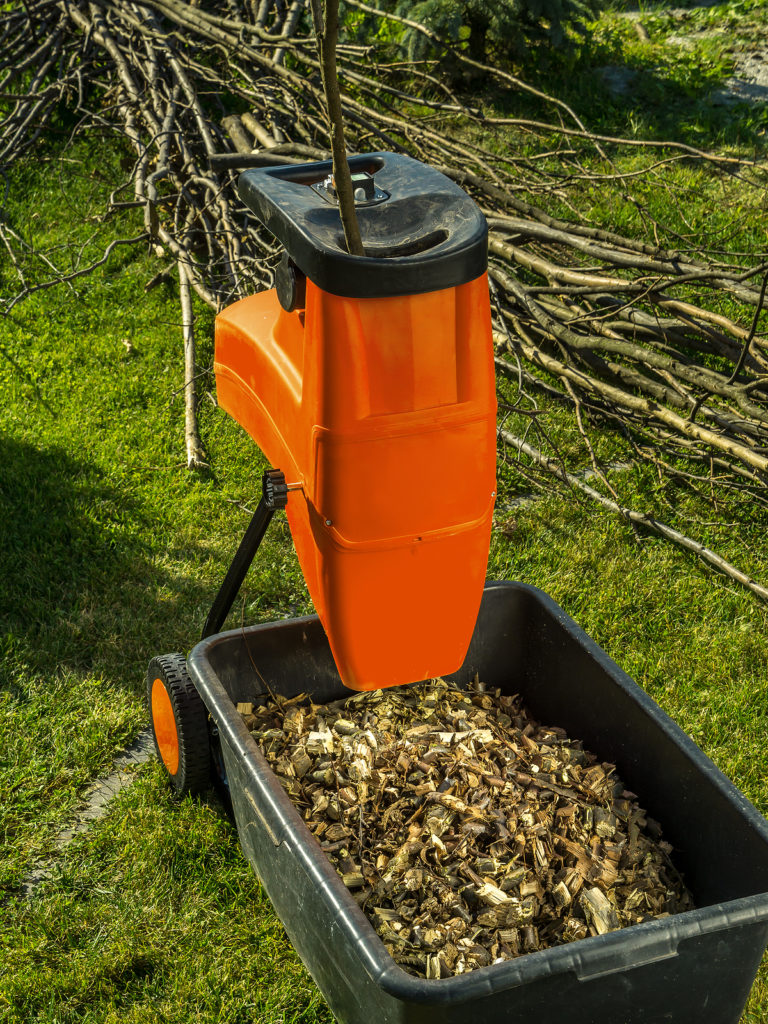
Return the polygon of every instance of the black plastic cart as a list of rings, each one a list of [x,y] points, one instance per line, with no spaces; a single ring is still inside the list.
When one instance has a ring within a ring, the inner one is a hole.
[[[198,644],[190,654],[185,685],[202,697],[221,755],[242,848],[261,880],[292,941],[340,1024],[519,1024],[588,1024],[737,1024],[768,940],[768,823],[661,709],[546,595],[532,587],[503,582],[486,587],[477,627],[464,666],[453,678],[465,685],[478,673],[488,687],[520,694],[535,717],[563,726],[599,756],[617,764],[620,775],[662,827],[696,903],[695,910],[547,950],[443,980],[420,980],[405,973],[392,959],[300,817],[235,709],[239,701],[257,701],[265,695],[264,681],[285,697],[307,692],[319,703],[345,695],[317,617],[288,620],[217,634]]]

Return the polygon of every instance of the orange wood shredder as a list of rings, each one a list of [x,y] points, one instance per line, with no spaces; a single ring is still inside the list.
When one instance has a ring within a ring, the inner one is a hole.
[[[737,1024],[768,938],[768,827],[762,817],[678,728],[549,597],[530,586],[506,582],[484,587],[495,482],[495,408],[484,219],[466,194],[436,171],[399,155],[375,154],[351,160],[366,258],[346,254],[328,163],[245,172],[240,195],[285,247],[275,289],[240,301],[219,314],[216,333],[216,370],[220,403],[246,428],[275,468],[264,475],[264,495],[207,620],[204,639],[189,653],[153,657],[146,674],[151,718],[158,753],[177,794],[200,793],[213,783],[233,809],[241,846],[339,1024],[510,1024],[518,1022],[589,1024]],[[555,721],[612,764],[664,827],[697,908],[442,979],[413,977],[394,961],[259,750],[240,711],[270,694],[290,700],[303,695],[320,704],[343,698],[345,685],[363,690],[457,671],[455,682],[464,686],[479,672],[489,688],[520,695],[539,721]],[[319,615],[219,632],[273,513],[285,506],[301,565]]]
[[[460,187],[432,168],[401,154],[375,153],[350,158],[357,211],[366,257],[350,256],[345,247],[330,162],[253,169],[239,177],[240,198],[285,247],[274,288],[229,305],[216,319],[215,368],[219,404],[243,426],[276,469],[265,474],[263,497],[205,625],[204,637],[220,630],[275,509],[284,506],[308,590],[324,628],[342,681],[355,691],[385,687],[451,673],[461,666],[475,626],[485,578],[495,492],[496,406],[487,269],[487,225],[478,207]]]

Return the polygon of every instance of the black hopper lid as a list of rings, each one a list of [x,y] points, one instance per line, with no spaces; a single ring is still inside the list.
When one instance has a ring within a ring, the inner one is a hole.
[[[242,173],[237,184],[241,199],[279,240],[294,263],[318,287],[333,294],[359,298],[414,294],[458,286],[480,276],[487,268],[487,224],[477,205],[459,186],[437,170],[410,157],[392,153],[370,153],[348,158],[356,193],[358,218],[366,257],[352,256],[347,252],[338,208],[331,181],[332,161],[253,169]]]

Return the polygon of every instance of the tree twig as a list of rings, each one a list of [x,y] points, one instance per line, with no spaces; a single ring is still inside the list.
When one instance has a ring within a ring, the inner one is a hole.
[[[182,328],[184,355],[185,442],[188,469],[202,468],[207,465],[205,453],[200,438],[197,420],[195,379],[197,375],[194,330],[194,320],[187,269],[182,259],[178,259],[178,269],[180,300],[182,315]]]
[[[619,515],[629,522],[650,530],[679,546],[693,553],[729,578],[745,587],[762,600],[768,603],[768,588],[759,583],[704,545],[662,522],[651,515],[632,510],[601,494],[577,476],[564,470],[562,466],[526,441],[513,435],[507,431],[501,429],[500,436],[504,442],[530,458],[539,466],[571,487],[576,489],[615,514]]]
[[[333,177],[347,249],[351,255],[365,256],[356,210],[350,171],[347,156],[344,125],[336,63],[336,50],[339,27],[338,0],[324,0],[324,13],[322,0],[312,0],[312,11],[321,65],[324,90],[330,128],[330,138],[333,162]]]

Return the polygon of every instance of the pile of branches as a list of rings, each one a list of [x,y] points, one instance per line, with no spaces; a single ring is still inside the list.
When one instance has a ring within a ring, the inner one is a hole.
[[[563,402],[573,411],[599,490],[532,443],[533,432],[500,431],[506,449],[551,481],[554,477],[629,518],[688,546],[768,600],[768,592],[698,544],[645,514],[625,509],[592,448],[588,421],[610,422],[628,438],[637,459],[707,495],[743,490],[764,504],[768,468],[768,338],[759,330],[768,277],[767,254],[727,258],[656,223],[641,200],[631,194],[635,172],[619,174],[609,155],[621,144],[660,150],[642,173],[662,179],[666,164],[694,160],[746,190],[765,188],[759,164],[707,154],[678,143],[641,143],[592,135],[568,106],[504,71],[483,65],[453,47],[449,78],[437,60],[415,62],[348,40],[338,45],[337,58],[350,151],[391,150],[409,153],[440,168],[474,196],[488,217],[498,370],[512,385],[502,390],[504,404],[540,431],[540,400]],[[308,3],[303,0],[144,0],[114,4],[99,0],[26,0],[0,16],[0,170],[33,153],[40,137],[62,123],[62,110],[77,121],[75,131],[102,131],[125,141],[135,158],[128,179],[110,198],[105,218],[138,207],[143,211],[143,232],[113,242],[90,265],[58,269],[41,253],[0,219],[0,237],[19,279],[18,292],[0,300],[5,315],[32,292],[85,275],[105,262],[116,245],[151,245],[166,264],[150,285],[173,271],[178,275],[184,340],[188,464],[197,466],[206,460],[195,422],[192,290],[214,310],[270,284],[280,250],[273,238],[238,200],[235,185],[239,169],[329,157],[326,105]],[[635,206],[653,243],[640,241],[597,227],[579,212],[579,194],[596,185]],[[461,72],[471,81],[526,94],[539,119],[490,116],[460,95]],[[400,28],[418,32],[442,54],[450,48],[428,28],[357,0],[345,4],[371,24],[386,18],[390,36]],[[505,131],[527,139],[525,155],[493,143]],[[567,220],[546,212],[554,203],[573,212]]]

